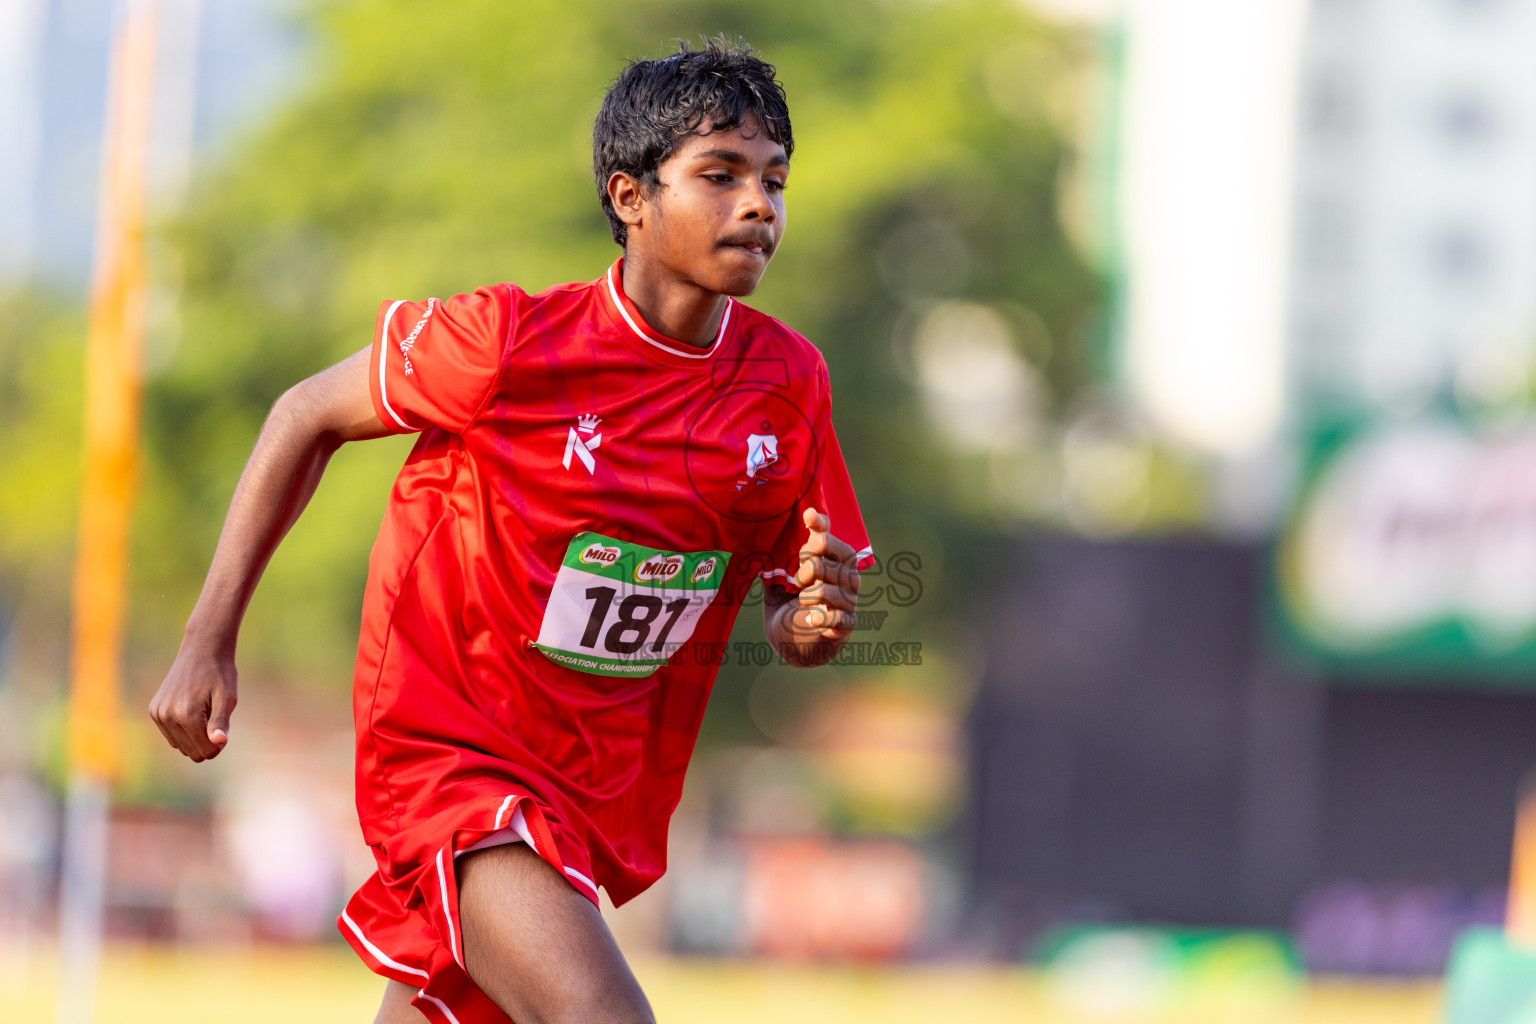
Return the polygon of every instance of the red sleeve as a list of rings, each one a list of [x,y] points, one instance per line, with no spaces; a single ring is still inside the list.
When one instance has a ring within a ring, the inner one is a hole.
[[[810,486],[795,505],[771,551],[767,569],[762,572],[763,578],[783,585],[791,591],[798,591],[793,579],[799,565],[799,553],[810,537],[803,519],[804,510],[812,507],[829,517],[831,534],[855,548],[858,568],[862,571],[871,567],[875,561],[854,490],[832,423],[830,401],[823,367],[822,371],[823,397],[818,414],[813,419],[818,454],[815,473]]]
[[[434,298],[424,302],[396,301],[381,305],[370,362],[370,388],[376,413],[385,426],[397,432],[419,431],[434,426],[461,434],[473,421],[496,383],[510,324],[510,289],[503,284],[441,301]]]

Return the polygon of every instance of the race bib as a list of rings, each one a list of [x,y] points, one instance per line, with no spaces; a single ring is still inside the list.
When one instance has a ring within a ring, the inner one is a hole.
[[[701,615],[717,595],[730,555],[722,551],[683,553],[661,551],[586,531],[572,539],[556,576],[535,646],[548,658],[571,669],[595,674],[637,677],[653,673],[690,637]]]

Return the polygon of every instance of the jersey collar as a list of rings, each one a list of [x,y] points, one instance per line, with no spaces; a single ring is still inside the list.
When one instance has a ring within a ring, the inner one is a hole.
[[[599,288],[611,310],[615,313],[622,325],[621,330],[644,343],[643,347],[654,353],[672,357],[683,365],[699,365],[712,358],[721,348],[732,322],[736,304],[734,299],[728,297],[716,337],[709,347],[701,349],[667,337],[653,330],[646,322],[623,290],[622,281],[622,255],[608,270]]]

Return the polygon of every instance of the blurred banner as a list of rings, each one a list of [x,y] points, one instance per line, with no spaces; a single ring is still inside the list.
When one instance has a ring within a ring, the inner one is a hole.
[[[1481,428],[1447,417],[1370,422],[1325,436],[1316,447],[1309,475],[1280,548],[1281,603],[1293,632],[1312,650],[1343,665],[1399,672],[1458,674],[1482,672],[1519,673],[1510,682],[1527,681],[1536,662],[1536,421],[1524,421],[1496,429]]]

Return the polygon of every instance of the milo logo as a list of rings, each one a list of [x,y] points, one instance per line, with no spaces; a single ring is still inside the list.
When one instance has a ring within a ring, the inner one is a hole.
[[[679,554],[667,556],[654,556],[646,559],[637,566],[634,572],[634,579],[639,582],[667,582],[681,572],[684,562],[683,556]]]
[[[713,555],[699,562],[690,576],[690,581],[695,584],[708,579],[715,572],[718,560]]]
[[[582,563],[609,566],[615,564],[621,553],[620,548],[605,546],[599,542],[594,542],[585,548],[578,557]]]

